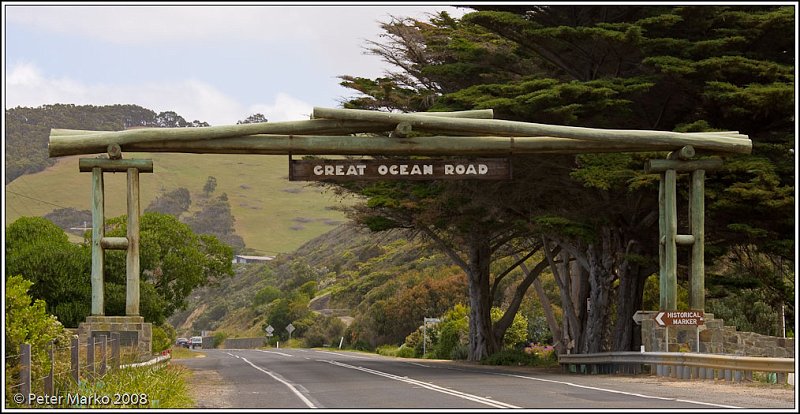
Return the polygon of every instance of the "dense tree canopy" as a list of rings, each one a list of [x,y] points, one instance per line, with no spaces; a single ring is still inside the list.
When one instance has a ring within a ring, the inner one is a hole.
[[[481,6],[458,21],[443,13],[426,22],[398,17],[384,24],[384,40],[370,43],[369,50],[395,66],[396,71],[376,80],[343,75],[341,84],[362,94],[344,103],[344,107],[414,111],[494,108],[496,118],[555,124],[605,128],[674,130],[683,132],[733,130],[749,135],[754,144],[753,154],[727,157],[723,171],[709,175],[707,186],[707,261],[727,254],[739,244],[754,245],[759,252],[792,260],[794,187],[793,152],[793,8],[771,6]],[[532,177],[527,185],[551,190],[527,204],[495,194],[493,211],[515,212],[534,239],[543,236],[546,243],[563,247],[560,259],[574,262],[558,280],[586,286],[562,297],[562,306],[573,325],[564,341],[575,340],[576,352],[637,349],[637,335],[630,316],[641,306],[645,279],[657,269],[655,215],[658,176],[642,173],[643,160],[667,154],[610,154],[567,157],[555,168]],[[359,189],[370,198],[366,223],[377,229],[400,224],[396,217],[426,197],[437,199],[429,205],[459,205],[457,194],[468,200],[463,184],[397,185],[383,183]],[[458,222],[487,214],[478,210],[476,216],[442,209],[433,214],[428,206],[415,213],[415,218],[434,216],[439,228],[458,228]],[[531,158],[514,160],[516,166],[537,162]],[[614,325],[613,334],[597,328]],[[478,235],[479,226],[470,227],[471,234]],[[791,296],[780,299],[790,305]]]

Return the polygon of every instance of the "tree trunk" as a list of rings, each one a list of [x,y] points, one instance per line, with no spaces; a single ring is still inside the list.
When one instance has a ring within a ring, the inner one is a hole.
[[[599,243],[590,243],[587,249],[587,259],[589,266],[590,301],[587,305],[588,310],[587,315],[586,343],[583,353],[594,353],[606,351],[607,336],[610,320],[611,292],[614,276],[612,269],[614,262],[613,233],[611,229],[604,226],[601,230]]]
[[[641,344],[641,329],[632,319],[637,310],[641,310],[642,306],[644,286],[647,278],[654,272],[658,270],[651,266],[644,266],[636,264],[631,266],[623,271],[624,267],[621,267],[620,276],[620,281],[617,308],[617,319],[614,334],[613,351],[638,351]]]
[[[552,336],[555,342],[555,346],[557,354],[565,353],[566,349],[566,344],[563,343],[562,338],[562,332],[558,324],[550,302],[542,286],[541,281],[537,278],[533,283],[534,288],[538,298],[542,306],[545,317]]]
[[[471,238],[468,250],[468,269],[467,273],[469,288],[470,312],[470,322],[468,361],[479,361],[497,351],[497,344],[492,333],[490,290],[489,277],[490,273],[491,251],[488,238],[477,235]]]

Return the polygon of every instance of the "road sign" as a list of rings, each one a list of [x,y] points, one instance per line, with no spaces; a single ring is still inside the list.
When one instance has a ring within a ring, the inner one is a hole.
[[[285,329],[289,332],[290,336],[295,329],[295,327],[290,323],[291,324],[287,325]]]
[[[704,311],[660,311],[655,318],[656,323],[660,326],[698,326],[704,324]]]
[[[481,158],[477,159],[438,159],[416,160],[407,159],[401,160],[361,160],[357,161],[332,159],[320,160],[291,160],[290,165],[289,177],[290,181],[342,181],[365,180],[460,180],[468,179],[491,180],[506,180],[511,178],[511,165],[508,158]]]
[[[265,329],[266,332],[270,334],[272,334],[274,332],[274,328],[270,325],[268,325]]]

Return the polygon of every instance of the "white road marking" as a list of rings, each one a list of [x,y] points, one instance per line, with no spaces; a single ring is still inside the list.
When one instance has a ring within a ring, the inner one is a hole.
[[[347,357],[355,359],[371,359],[365,357],[350,355],[329,351],[315,350],[315,352],[330,354]]]
[[[527,379],[537,381],[566,385],[574,387],[606,392],[639,397],[643,398],[682,402],[687,403],[724,408],[737,409],[741,409],[742,407],[718,404],[696,401],[680,399],[665,397],[661,397],[615,390],[582,385],[568,382],[544,379],[527,376],[501,373],[492,373],[497,375],[513,377]]]
[[[262,350],[257,350],[257,351],[265,353],[269,353],[276,354],[289,357],[292,357],[293,355],[288,354],[276,351]]]
[[[496,408],[522,408],[513,405],[458,391],[439,386],[429,383],[417,380],[399,376],[367,368],[354,366],[336,361],[324,360],[317,360],[323,362],[342,367],[361,371],[418,386],[434,391],[487,405]]]
[[[428,368],[432,367],[431,366],[418,363],[412,362],[406,362],[409,364],[422,367]]]
[[[249,361],[245,358],[241,357],[242,360],[250,365],[254,368],[270,376],[274,379],[280,382],[286,386],[306,404],[310,408],[317,408],[314,404],[293,385],[276,375],[269,371],[263,369],[257,366]]]

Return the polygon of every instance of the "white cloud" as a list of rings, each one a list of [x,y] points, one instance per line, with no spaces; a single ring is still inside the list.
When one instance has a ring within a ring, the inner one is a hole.
[[[276,96],[272,104],[256,104],[249,107],[247,116],[259,113],[263,114],[271,122],[298,120],[308,120],[313,109],[313,105],[293,97],[286,93],[280,91]]]
[[[21,63],[14,66],[6,76],[6,107],[25,106],[37,107],[44,104],[67,103],[81,105],[135,104],[157,112],[166,111],[174,111],[189,121],[195,120],[206,121],[213,125],[232,124],[243,117],[246,107],[213,86],[196,80],[182,80],[174,82],[162,81],[137,84],[87,84],[64,78],[50,78],[32,63]]]
[[[45,5],[17,5],[4,8],[8,25],[34,33],[38,43],[26,49],[26,36],[15,37],[16,46],[5,67],[5,107],[66,103],[80,105],[135,104],[158,112],[172,110],[189,120],[207,121],[213,125],[232,124],[254,113],[262,113],[271,121],[306,119],[313,106],[291,95],[312,99],[315,105],[324,105],[341,97],[329,96],[331,83],[338,83],[335,76],[345,74],[372,77],[381,75],[386,65],[376,57],[362,54],[366,39],[379,40],[379,20],[387,20],[390,15],[422,17],[427,13],[446,8],[458,17],[464,13],[451,7],[430,5],[402,6],[395,5],[349,6],[305,5],[301,6],[205,4],[183,6],[147,5]],[[131,80],[122,75],[114,76],[113,66],[102,63],[103,56],[83,56],[80,47],[75,48],[82,60],[76,64],[67,53],[58,61],[64,68],[87,67],[83,73],[61,71],[58,66],[39,65],[48,59],[46,48],[78,45],[88,49],[99,43],[118,45],[120,50],[126,50],[126,46],[144,45],[156,52],[166,45],[163,58],[157,62],[131,59],[128,65],[164,68],[154,78]],[[231,72],[223,70],[211,75],[189,68],[202,68],[206,59],[214,59],[215,50],[244,46],[260,59],[231,61]],[[170,59],[169,47],[204,48],[197,58]],[[253,87],[242,80],[271,79],[263,96],[252,98]],[[297,50],[302,58],[263,60],[280,50]],[[272,71],[273,67],[293,67],[289,75]],[[302,78],[303,86],[294,91],[285,89]],[[40,41],[48,39],[71,38],[65,43]],[[104,68],[101,75],[92,71],[97,68]],[[314,91],[324,91],[326,95],[314,95]]]
[[[390,15],[424,17],[426,13],[445,9],[455,16],[463,15],[463,11],[448,6],[424,5],[409,6],[397,5],[299,5],[251,4],[244,5],[206,4],[190,5],[104,5],[90,6],[80,5],[18,6],[5,10],[8,21],[46,32],[83,36],[120,44],[135,44],[144,45],[156,42],[184,42],[229,40],[248,41],[257,43],[292,40],[328,41],[331,37],[357,37],[377,32],[378,25],[377,20],[386,20]]]

